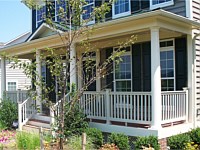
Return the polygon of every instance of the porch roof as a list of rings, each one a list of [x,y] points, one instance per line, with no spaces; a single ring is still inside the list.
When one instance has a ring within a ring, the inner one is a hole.
[[[161,10],[157,10],[145,13],[129,16],[122,18],[109,21],[101,23],[96,26],[96,30],[97,29],[91,37],[91,41],[95,41],[116,36],[125,35],[132,32],[139,31],[149,30],[150,27],[155,26],[166,29],[175,31],[180,33],[187,34],[191,34],[192,29],[200,29],[200,22],[194,21],[188,18],[174,14],[164,10],[160,9]],[[47,47],[52,47],[52,48],[64,46],[64,42],[60,38],[60,36],[56,34],[57,35],[51,35],[46,37],[40,38],[25,42],[20,44],[7,47],[0,49],[0,52],[5,52],[9,54],[18,55],[22,55],[27,54],[33,52],[33,50],[38,49],[44,49]],[[85,37],[80,37],[77,41],[77,42],[85,39],[83,38]],[[67,35],[65,31],[64,33],[61,34],[63,37]]]

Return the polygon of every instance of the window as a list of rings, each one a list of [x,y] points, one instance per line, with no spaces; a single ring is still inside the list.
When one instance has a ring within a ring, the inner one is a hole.
[[[118,64],[114,63],[115,72],[114,75],[115,91],[131,91],[132,89],[132,71],[131,67],[132,65],[131,61],[132,62],[130,47],[128,47],[126,48],[126,52],[123,56],[119,57],[122,59]]]
[[[154,9],[164,7],[169,6],[174,4],[174,1],[172,0],[150,0],[150,9]]]
[[[66,1],[64,0],[56,0],[55,5],[56,5],[55,8],[55,21],[59,22],[63,22],[65,20],[66,12]]]
[[[45,18],[46,12],[46,6],[44,6],[46,5],[42,6],[38,8],[37,7],[36,14],[36,27],[38,27],[42,22]]]
[[[16,82],[9,82],[7,83],[8,85],[7,89],[8,87],[8,91],[16,91],[17,90],[17,86]]]
[[[131,11],[130,4],[130,0],[118,0],[114,2],[113,5],[112,14],[113,12],[113,18],[116,18],[129,15],[131,14],[131,13],[130,9]]]
[[[82,20],[88,20],[87,24],[91,24],[95,23],[95,19],[90,17],[93,17],[91,15],[93,11],[94,7],[94,0],[85,0],[86,4],[82,7],[83,9]]]
[[[166,47],[161,48],[160,56],[161,72],[161,87],[162,91],[171,91],[175,90],[175,71],[174,62],[175,64],[174,57],[174,50],[173,46],[167,46],[167,44],[173,45],[173,41],[168,41],[164,42],[161,42],[160,44],[162,47],[165,43],[166,45]]]

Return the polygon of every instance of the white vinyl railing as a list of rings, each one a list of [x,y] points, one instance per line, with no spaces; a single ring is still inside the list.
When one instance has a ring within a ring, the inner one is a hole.
[[[109,90],[97,92],[88,91],[84,92],[80,102],[85,114],[86,114],[89,119],[96,119],[105,120],[108,124],[112,121],[116,122],[133,123],[141,124],[146,125],[150,125],[152,120],[152,105],[151,92],[112,92]],[[178,121],[187,121],[188,115],[188,91],[184,89],[184,91],[171,91],[161,93],[161,105],[162,103],[161,122],[162,124],[175,122]]]
[[[22,102],[28,98],[28,91],[26,90],[19,90],[15,91],[6,91],[5,93],[7,98],[12,101],[16,103],[20,101],[21,102]]]
[[[187,121],[188,115],[188,90],[184,89],[184,91],[174,91],[162,92],[161,96],[162,110],[162,115],[161,113],[162,119],[162,124],[167,123],[173,122],[180,121],[184,120]]]
[[[151,120],[151,96],[150,92],[111,92],[107,90],[103,92],[84,92],[84,93],[81,99],[81,105],[84,111],[88,118],[93,119],[102,119],[107,121],[107,123],[111,121],[123,122],[130,123],[134,123],[149,124]]]
[[[27,122],[32,116],[33,115],[36,113],[36,101],[32,99],[31,95],[30,97],[25,100],[26,101],[20,102],[18,104],[18,124],[19,130],[22,130],[22,126],[26,124]]]
[[[50,109],[51,124],[54,124],[55,122],[55,116],[58,116],[61,108],[61,103],[63,99],[62,99],[58,101],[57,102],[57,103],[53,105]],[[70,100],[70,93],[69,93],[65,95],[65,99],[68,103]]]

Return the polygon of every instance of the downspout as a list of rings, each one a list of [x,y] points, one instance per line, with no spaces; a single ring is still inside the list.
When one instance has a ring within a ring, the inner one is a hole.
[[[194,109],[193,108],[194,119],[193,128],[197,127],[196,126],[197,109],[196,102],[196,55],[195,42],[198,36],[199,38],[200,34],[200,33],[199,33],[195,35],[192,40],[193,55],[193,90],[194,88],[193,92],[192,96],[193,94],[193,107]]]

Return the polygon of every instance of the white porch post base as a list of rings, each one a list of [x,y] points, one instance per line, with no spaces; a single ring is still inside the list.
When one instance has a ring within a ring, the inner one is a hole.
[[[39,82],[41,79],[42,74],[41,69],[41,62],[40,58],[41,52],[40,50],[36,50],[36,71],[37,73],[36,78],[36,82]],[[42,98],[42,90],[40,85],[36,85],[36,94],[37,92],[36,99],[36,107],[40,109],[40,112],[42,112],[42,102],[41,104]]]
[[[160,52],[159,35],[159,27],[152,27],[151,30],[151,86],[152,104],[152,118],[151,129],[155,129],[157,130],[161,128],[161,106],[161,83],[160,66]]]
[[[77,82],[76,79],[77,81],[76,76],[77,78],[76,71],[76,52],[75,45],[76,44],[72,43],[70,53],[70,86],[72,86],[72,84],[78,85],[77,84]],[[70,88],[71,90],[71,87]]]
[[[1,98],[3,98],[6,90],[6,65],[5,58],[3,55],[1,58]]]

